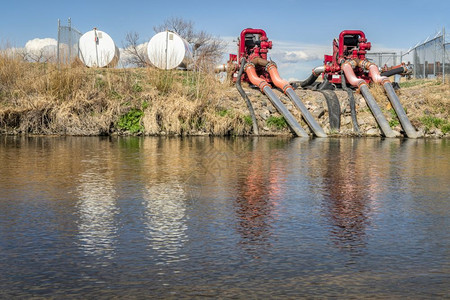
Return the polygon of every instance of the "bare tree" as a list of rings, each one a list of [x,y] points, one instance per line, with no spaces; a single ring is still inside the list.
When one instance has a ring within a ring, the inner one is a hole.
[[[174,17],[165,20],[163,24],[153,27],[154,31],[158,33],[165,30],[169,30],[175,32],[187,41],[193,47],[195,58],[195,67],[199,69],[207,68],[212,64],[216,63],[222,56],[222,53],[225,47],[224,41],[214,37],[205,31],[195,31],[193,22],[185,20],[179,17]]]
[[[143,43],[139,43],[140,38],[138,32],[127,32],[125,39],[125,43],[122,43],[124,48],[123,52],[128,56],[125,59],[125,63],[138,67],[145,67],[149,65],[149,62],[145,54],[145,46]]]
[[[17,53],[24,61],[44,63],[51,62],[55,61],[56,59],[55,55],[50,51],[44,47],[40,49],[28,50],[25,48],[18,51]]]

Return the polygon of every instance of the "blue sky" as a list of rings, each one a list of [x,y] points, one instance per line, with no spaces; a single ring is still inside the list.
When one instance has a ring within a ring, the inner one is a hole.
[[[267,1],[205,1],[201,0],[181,1],[134,1],[25,1],[4,1],[0,15],[0,41],[3,45],[7,44],[17,47],[23,47],[27,41],[36,38],[57,38],[57,19],[61,19],[64,24],[70,16],[74,26],[83,33],[96,27],[108,33],[120,47],[127,32],[134,31],[139,33],[143,42],[154,36],[153,26],[161,24],[166,18],[179,17],[194,21],[196,29],[200,29],[230,41],[239,35],[241,30],[248,27],[264,29],[274,44],[274,49],[283,45],[292,50],[308,49],[309,53],[325,51],[331,52],[331,40],[345,29],[362,29],[373,46],[371,51],[390,49],[405,50],[445,27],[450,33],[450,0],[408,1],[368,1],[366,6],[363,1],[301,1],[289,0]],[[291,72],[285,67],[286,76],[304,75],[299,68],[295,67],[296,72]],[[309,69],[311,65],[319,60],[305,59],[305,69]]]

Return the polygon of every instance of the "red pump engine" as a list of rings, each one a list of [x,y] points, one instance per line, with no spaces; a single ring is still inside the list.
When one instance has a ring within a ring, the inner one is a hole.
[[[324,55],[324,69],[323,78],[327,78],[329,82],[336,84],[341,84],[341,75],[340,77],[341,66],[346,60],[351,59],[365,60],[367,51],[371,49],[371,43],[367,41],[364,32],[357,30],[345,30],[340,33],[338,40],[334,39],[333,42],[333,55]],[[370,77],[362,68],[356,67],[353,71],[358,78],[363,79],[368,83],[370,82]]]
[[[268,40],[265,30],[259,29],[247,28],[242,31],[238,40],[238,55],[231,54],[227,65],[234,65],[233,82],[236,81],[241,59],[244,57],[247,62],[251,61],[256,58],[261,58],[267,61],[267,56],[268,50],[272,48],[272,42]],[[258,76],[270,83],[271,79],[269,73],[262,67],[257,66],[256,69]],[[243,73],[242,80],[250,82],[247,76]]]

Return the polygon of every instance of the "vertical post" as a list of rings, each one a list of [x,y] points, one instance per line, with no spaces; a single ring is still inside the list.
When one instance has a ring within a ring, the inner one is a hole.
[[[417,53],[416,48],[414,48],[413,53],[413,58],[414,70],[413,68],[414,72],[414,78],[417,79],[417,68],[418,66],[417,62],[418,64]]]
[[[57,66],[59,70],[60,67],[60,19],[58,19],[58,23],[57,40]]]
[[[70,63],[71,59],[72,44],[72,40],[71,23],[71,18],[68,18],[69,35],[69,53],[68,62],[66,63]]]
[[[423,53],[423,79],[426,79],[426,72],[427,64],[425,60],[426,58],[426,43],[424,43],[423,45],[422,43]]]
[[[443,64],[442,63],[443,68],[442,70],[443,82],[445,85],[445,66],[446,60],[445,62],[446,56],[445,58],[446,53],[445,44],[445,27],[443,27],[442,34],[442,58]]]

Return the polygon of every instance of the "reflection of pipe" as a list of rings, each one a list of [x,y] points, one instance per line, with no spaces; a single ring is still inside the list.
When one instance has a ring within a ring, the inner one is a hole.
[[[305,80],[300,84],[302,88],[306,87],[314,83],[320,74],[324,72],[325,70],[325,66],[320,66],[318,67],[317,67],[312,70],[312,74]]]
[[[239,92],[244,99],[246,103],[250,113],[252,120],[253,133],[256,135],[259,135],[259,131],[255,114],[253,107],[247,95],[243,89],[241,85],[241,79],[244,68],[245,62],[246,62],[245,58],[241,58],[241,66],[239,71],[238,74],[236,82],[236,86]]]
[[[410,122],[403,107],[402,106],[393,88],[391,83],[388,81],[383,84],[383,86],[392,105],[404,130],[406,134],[409,138],[417,138],[418,134]]]
[[[304,137],[308,137],[308,135],[289,111],[283,104],[281,101],[271,89],[269,84],[264,80],[258,77],[255,69],[255,65],[251,63],[247,63],[244,68],[245,71],[249,79],[252,84],[259,87],[262,92],[264,92],[269,99],[282,116],[285,118],[290,127],[295,133],[298,136]]]
[[[269,73],[272,80],[277,87],[283,90],[283,91],[291,100],[300,111],[301,111],[302,115],[306,122],[317,137],[328,137],[323,130],[302,102],[295,92],[290,84],[286,81],[281,78],[278,72],[276,65],[274,63],[270,63],[265,67]]]
[[[373,97],[369,90],[368,86],[364,81],[364,84],[361,84],[359,88],[370,109],[378,124],[380,128],[385,136],[391,138],[391,137],[395,137],[395,133],[392,130],[388,122],[382,113],[380,108]]]

